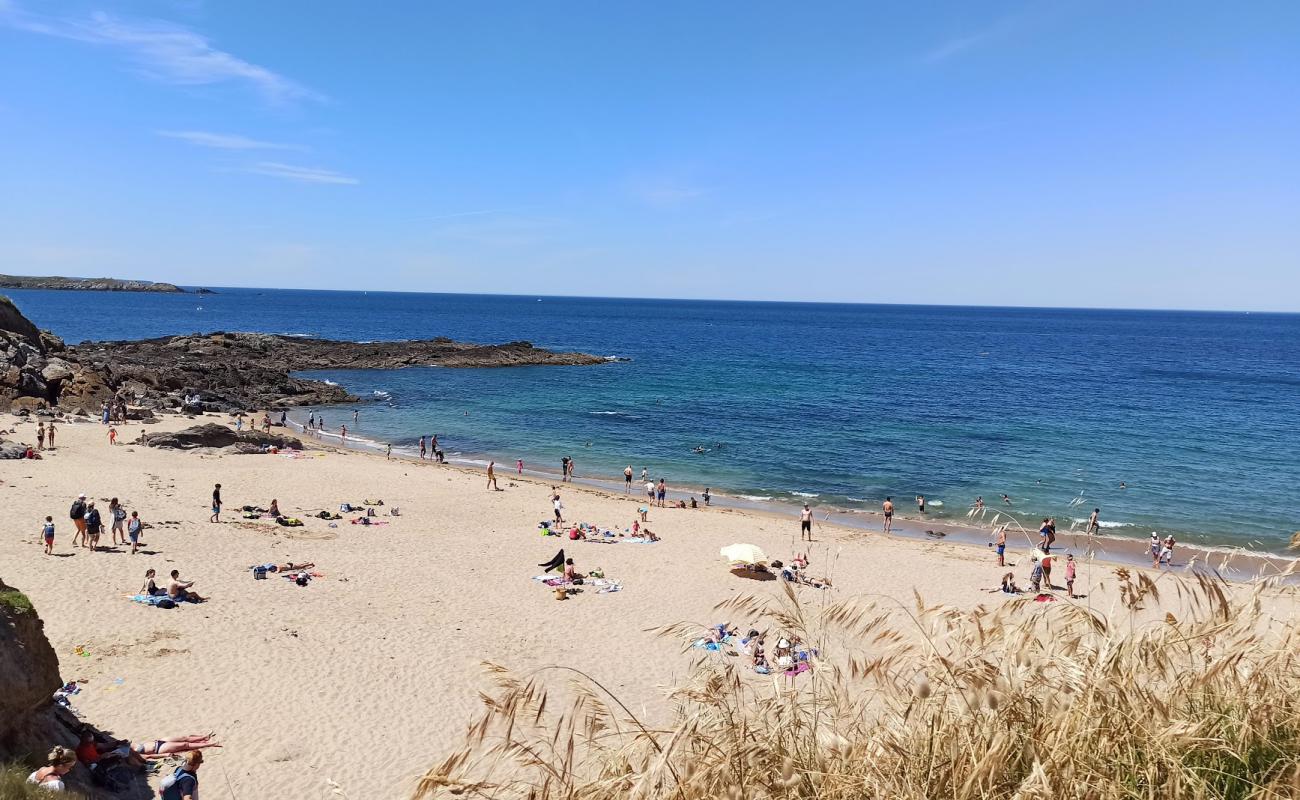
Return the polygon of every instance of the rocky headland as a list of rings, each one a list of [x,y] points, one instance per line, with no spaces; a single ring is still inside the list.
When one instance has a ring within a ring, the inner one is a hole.
[[[214,332],[132,341],[91,342],[70,346],[28,321],[8,299],[0,296],[0,409],[35,411],[54,408],[70,413],[97,413],[103,402],[114,398],[126,400],[129,418],[146,418],[156,411],[233,411],[348,402],[358,400],[341,387],[294,374],[304,371],[338,369],[388,369],[424,365],[459,368],[529,366],[579,366],[605,363],[607,359],[589,354],[545,350],[523,341],[494,345],[462,343],[443,338],[409,341],[351,342],[251,333]]]
[[[54,276],[22,276],[0,275],[0,289],[34,289],[137,292],[186,293],[186,290],[173,284],[136,280],[109,278],[81,278]],[[209,289],[202,293],[211,293]]]

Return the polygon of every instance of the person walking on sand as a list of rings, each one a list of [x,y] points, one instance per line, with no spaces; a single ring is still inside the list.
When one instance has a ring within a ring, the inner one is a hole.
[[[47,428],[48,449],[54,449],[55,445],[55,437],[56,427],[54,422],[52,419]]]
[[[497,483],[497,479],[495,475],[495,462],[490,460],[487,470],[487,490],[499,490]]]
[[[522,459],[516,459],[516,466],[518,475],[523,475],[524,463]]]
[[[892,519],[894,512],[894,505],[892,501],[892,497],[888,496],[882,505],[884,517],[883,532],[888,533],[892,531]]]
[[[1156,562],[1153,566],[1158,567],[1161,565],[1167,565],[1172,566],[1173,551],[1175,544],[1175,540],[1172,534],[1168,534],[1164,539],[1159,553],[1157,557]]]
[[[392,460],[392,446],[389,442],[386,446],[386,460]]]
[[[47,515],[43,528],[42,535],[44,543],[44,554],[48,555],[52,554],[55,536],[55,527],[52,517]]]
[[[563,516],[562,512],[564,507],[562,501],[557,493],[553,498],[553,505],[555,520],[556,523],[561,525],[564,524]]]
[[[342,442],[346,442],[347,434],[348,430],[346,424],[342,424],[341,427],[341,434],[340,434]]]
[[[116,427],[110,426],[108,433],[108,438],[110,445],[116,445],[117,435]]]
[[[998,561],[998,567],[1005,567],[1006,532],[1007,525],[1000,525],[995,531],[995,542]]]
[[[45,437],[46,435],[45,424],[42,420],[38,425],[37,433],[38,443],[38,450],[45,450]]]
[[[657,497],[658,507],[662,508],[665,506],[666,490],[666,483],[665,479],[661,477],[657,487]]]
[[[1067,558],[1065,566],[1065,579],[1067,594],[1070,599],[1075,599],[1074,585],[1077,571],[1077,563],[1072,554],[1067,554]]]
[[[1096,534],[1099,530],[1099,508],[1095,508],[1088,519],[1086,531],[1088,535]]]
[[[647,480],[645,484],[649,504],[653,506],[655,497],[655,484],[651,481]]]
[[[1150,536],[1149,545],[1149,550],[1153,565],[1153,568],[1157,566],[1161,549],[1161,543],[1160,538],[1157,532],[1152,531]]]
[[[125,528],[126,512],[124,508],[116,497],[110,499],[109,512],[111,523],[111,541],[114,546],[120,543],[125,545],[127,541],[125,533]]]
[[[137,511],[132,511],[131,516],[127,524],[127,533],[131,546],[131,554],[134,555],[138,551],[140,533],[142,528],[142,524]]]
[[[424,460],[426,456],[426,442],[425,437],[421,435],[418,442],[419,456],[419,460]]]
[[[93,500],[87,503],[85,516],[86,534],[90,549],[94,552],[97,550],[100,536],[102,531],[102,522],[100,512],[96,509]]]
[[[812,523],[813,513],[808,503],[804,503],[800,516],[800,540],[802,541],[805,534],[807,535],[808,541],[812,542]]]
[[[86,495],[82,492],[71,506],[69,514],[76,530],[74,537],[74,547],[79,547],[84,546],[86,538],[86,524],[85,520],[86,506]]]
[[[212,513],[210,518],[210,522],[215,523],[220,523],[219,515],[222,507],[221,492],[221,484],[216,484],[212,493]]]
[[[633,469],[629,464],[624,471],[625,494],[630,494],[632,485],[633,475]]]

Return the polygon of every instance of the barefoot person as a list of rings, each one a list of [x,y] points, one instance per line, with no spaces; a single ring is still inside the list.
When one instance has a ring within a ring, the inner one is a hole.
[[[86,495],[82,492],[71,506],[69,514],[74,524],[76,532],[74,535],[74,547],[84,546],[85,542],[86,530],[85,516],[86,510]]]
[[[127,535],[130,541],[131,547],[131,554],[134,555],[138,550],[140,533],[142,528],[142,524],[137,511],[132,511],[130,518],[127,524]]]
[[[42,535],[44,543],[44,554],[52,554],[55,536],[55,526],[51,516],[46,516],[43,528]]]
[[[813,513],[808,503],[804,503],[800,516],[800,540],[802,541],[805,534],[807,535],[808,541],[812,542],[812,521]]]
[[[490,460],[487,470],[487,490],[499,490],[497,483],[497,479],[495,475],[495,462]]]
[[[998,561],[998,566],[1001,567],[1005,566],[1006,532],[1007,525],[1000,525],[995,532],[995,542]]]
[[[1090,535],[1095,534],[1099,531],[1099,508],[1095,508],[1087,520],[1086,533]]]
[[[884,517],[883,531],[887,533],[892,531],[892,519],[894,512],[894,505],[892,501],[892,497],[887,497],[882,506]]]
[[[55,424],[52,420],[47,427],[47,433],[48,449],[54,449],[55,434],[56,428]]]
[[[220,523],[219,515],[222,507],[221,492],[221,484],[216,484],[212,493],[212,513],[210,518],[210,522],[215,523]]]
[[[633,469],[629,464],[624,471],[624,482],[625,486],[624,490],[625,494],[630,494],[632,485],[633,475]]]
[[[126,511],[117,498],[115,497],[110,499],[109,510],[108,508],[111,525],[111,543],[115,546],[120,543],[124,546],[127,542],[125,530]]]
[[[186,601],[196,603],[202,602],[205,600],[190,588],[194,585],[194,581],[182,581],[179,577],[179,571],[174,569],[170,573],[171,580],[168,587],[167,593],[169,598],[176,602],[184,602]]]
[[[1065,566],[1065,579],[1068,598],[1073,599],[1076,597],[1074,587],[1077,571],[1077,563],[1074,558],[1073,554],[1067,554],[1067,560]]]
[[[102,532],[102,522],[100,512],[96,509],[93,500],[86,505],[85,524],[88,545],[93,552],[97,550],[100,536]]]

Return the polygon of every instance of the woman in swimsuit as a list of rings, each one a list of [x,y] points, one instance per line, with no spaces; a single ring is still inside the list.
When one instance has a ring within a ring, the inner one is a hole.
[[[209,734],[200,736],[196,735],[166,738],[161,740],[153,740],[133,745],[133,752],[146,758],[160,758],[165,756],[213,747],[220,747],[221,745],[210,741],[213,734]]]
[[[49,753],[47,759],[47,765],[31,773],[27,779],[27,783],[55,792],[63,792],[65,788],[62,778],[76,766],[77,760],[74,752],[58,745]]]
[[[166,593],[156,585],[155,579],[156,571],[152,568],[147,570],[146,575],[146,580],[139,593],[139,594],[149,596],[158,596]]]

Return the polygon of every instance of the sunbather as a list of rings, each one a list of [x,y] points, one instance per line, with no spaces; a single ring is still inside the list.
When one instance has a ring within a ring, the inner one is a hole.
[[[150,740],[132,745],[132,752],[145,758],[161,758],[165,756],[213,747],[221,747],[218,743],[211,742],[212,733],[204,735],[194,735]]]
[[[166,592],[158,587],[155,581],[156,571],[152,568],[147,570],[145,577],[146,579],[139,593],[146,596],[156,596],[166,594]]]
[[[180,581],[178,569],[170,572],[171,581],[169,585],[167,593],[170,599],[176,602],[182,602],[186,601],[194,603],[204,602],[204,598],[192,591],[193,581]]]
[[[269,512],[272,517],[277,518],[282,515],[278,507],[278,499],[272,499],[270,506]]]

